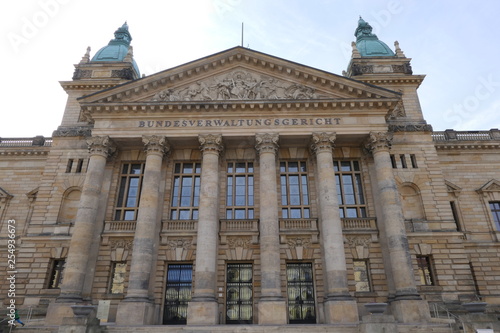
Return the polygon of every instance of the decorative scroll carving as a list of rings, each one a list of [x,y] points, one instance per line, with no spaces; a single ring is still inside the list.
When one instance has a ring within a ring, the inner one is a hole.
[[[401,65],[392,65],[392,69],[394,73],[400,73],[409,74],[413,74],[412,68],[409,62]]]
[[[200,150],[203,152],[208,151],[219,153],[223,150],[222,138],[222,134],[208,134],[206,135],[199,135]]]
[[[289,248],[295,248],[299,247],[303,248],[307,248],[310,246],[311,242],[312,241],[308,238],[304,238],[298,237],[296,238],[287,238],[287,244]]]
[[[133,247],[133,239],[111,239],[109,243],[111,249],[111,253],[110,253],[112,262],[113,261],[126,261],[130,252]]]
[[[251,243],[251,239],[249,238],[242,238],[228,237],[227,242],[228,242],[228,246],[231,250],[232,247],[233,249],[238,247],[246,249],[248,249]]]
[[[276,153],[279,147],[278,145],[279,135],[280,134],[274,133],[263,133],[259,134],[256,134],[256,144],[255,148],[259,153],[260,154],[264,152],[269,152]]]
[[[78,68],[76,69],[75,70],[72,79],[75,80],[77,80],[91,78],[92,74],[92,70],[83,70]]]
[[[406,114],[403,102],[401,99],[397,104],[393,111],[389,114],[388,119],[394,119],[404,117],[406,117]]]
[[[287,237],[286,239],[286,243],[288,247],[285,251],[288,260],[297,260],[308,259],[312,258],[313,249],[311,247],[312,242],[310,237],[305,236],[303,237],[293,237],[295,238]]]
[[[55,137],[76,137],[80,136],[83,137],[87,137],[91,136],[91,128],[87,127],[59,127],[58,129],[53,132],[52,136]]]
[[[134,78],[134,74],[132,69],[130,68],[124,68],[120,70],[112,70],[111,77],[114,78],[119,78],[129,80],[133,80]]]
[[[227,74],[196,82],[187,87],[175,89],[170,88],[160,91],[153,96],[152,101],[186,101],[221,100],[257,100],[280,99],[313,99],[327,97],[317,94],[315,89],[301,84],[288,82],[242,70],[237,70]]]
[[[369,256],[369,250],[372,240],[371,236],[370,235],[367,235],[363,236],[347,236],[346,239],[347,243],[351,249],[351,253],[352,253],[354,259],[367,259]]]
[[[108,136],[98,137],[100,136],[94,136],[87,139],[87,143],[90,155],[94,155],[94,154],[103,156],[106,158],[111,156],[116,152],[116,147]]]
[[[166,252],[167,256],[167,260],[174,260],[178,261],[185,260],[189,260],[192,258],[193,252],[192,244],[193,242],[192,238],[169,238],[166,243],[167,245],[167,250]]]
[[[251,246],[252,242],[251,237],[227,237],[228,248],[226,251],[226,256],[228,260],[250,260],[253,254],[253,250]]]
[[[381,132],[370,132],[369,136],[366,142],[365,143],[365,149],[370,152],[374,152],[378,150],[389,150],[391,146],[392,141],[392,137],[391,133]]]
[[[169,250],[173,250],[182,249],[186,250],[190,249],[190,248],[192,244],[192,239],[190,238],[179,238],[177,239],[169,239],[167,243],[167,249]]]
[[[352,74],[353,76],[365,74],[371,74],[375,71],[373,71],[373,66],[371,65],[365,65],[353,64],[351,68]]]
[[[428,124],[411,124],[397,125],[393,124],[395,125],[389,125],[389,131],[392,132],[432,132],[433,130],[432,126]]]
[[[334,143],[336,138],[336,133],[332,132],[333,133],[320,132],[322,133],[313,133],[312,136],[311,150],[316,154],[323,151],[331,152],[334,147]]]
[[[155,153],[163,155],[163,154],[167,153],[170,149],[170,147],[165,137],[161,136],[151,135],[153,136],[148,136],[144,135],[142,138],[143,144],[144,142],[145,147],[144,149],[146,153]]]

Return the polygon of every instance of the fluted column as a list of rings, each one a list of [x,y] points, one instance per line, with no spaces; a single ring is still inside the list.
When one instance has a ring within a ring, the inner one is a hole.
[[[155,240],[158,228],[157,228],[160,218],[158,215],[159,207],[159,197],[161,182],[161,173],[162,161],[165,153],[169,151],[169,146],[164,136],[143,136],[142,140],[145,146],[146,160],[140,197],[139,206],[133,245],[131,265],[129,277],[129,283],[125,299],[119,304],[117,315],[117,324],[152,324],[153,316],[153,304],[149,297],[151,276],[152,272],[154,273],[153,266],[155,251]]]
[[[260,198],[260,220],[259,224],[260,234],[261,285],[261,295],[258,305],[258,312],[259,324],[284,324],[287,322],[286,311],[286,304],[281,292],[281,286],[280,243],[279,239],[278,202],[276,164],[276,156],[278,149],[279,134],[256,134],[256,148],[259,154],[260,166],[259,194]]]
[[[61,293],[57,300],[59,302],[82,302],[82,292],[86,275],[89,270],[87,266],[95,229],[96,219],[104,173],[107,158],[116,150],[108,136],[103,137],[92,137],[87,140],[90,156],[87,172],[81,195],[80,202],[75,221],[75,225],[66,262],[63,282],[61,288]]]
[[[100,203],[101,190],[107,158],[114,153],[116,149],[113,143],[107,136],[101,137],[95,137],[87,138],[87,143],[90,155],[88,167],[83,187],[67,258],[65,268],[63,282],[61,288],[61,292],[55,303],[51,303],[47,311],[46,323],[52,325],[59,325],[63,317],[73,316],[73,314],[69,305],[83,302],[82,293],[88,272],[93,272],[93,270],[89,270],[88,263],[92,244],[95,234],[97,213]]]
[[[390,266],[395,292],[394,300],[391,304],[393,312],[397,319],[403,322],[409,322],[429,319],[429,314],[427,302],[421,300],[417,290],[404,222],[403,212],[390,158],[390,149],[392,138],[388,133],[380,132],[371,132],[365,146],[372,153],[375,167],[377,196],[381,215],[378,219],[378,223],[384,225],[380,228],[385,234],[389,256]]]
[[[324,259],[325,293],[325,319],[327,323],[352,322],[358,322],[358,315],[356,302],[349,293],[343,236],[342,231],[342,224],[339,211],[333,160],[333,145],[336,138],[336,133],[313,133],[311,148],[316,155],[317,173],[317,183],[319,195],[319,218],[321,226],[321,241]]]
[[[199,216],[198,223],[195,268],[194,274],[195,280],[192,299],[188,306],[188,316],[187,320],[189,325],[215,325],[219,322],[218,307],[216,295],[217,271],[217,258],[219,219],[219,156],[223,148],[221,135],[199,135],[200,148],[202,152],[202,166],[200,190]]]

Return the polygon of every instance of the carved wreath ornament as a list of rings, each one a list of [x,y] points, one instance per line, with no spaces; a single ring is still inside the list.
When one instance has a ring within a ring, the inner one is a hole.
[[[287,82],[264,76],[260,76],[241,70],[230,72],[226,75],[196,82],[187,87],[175,89],[166,89],[159,92],[153,96],[152,101],[173,101],[228,100],[254,100],[277,99],[314,99],[324,97],[317,94],[315,89],[301,84]]]

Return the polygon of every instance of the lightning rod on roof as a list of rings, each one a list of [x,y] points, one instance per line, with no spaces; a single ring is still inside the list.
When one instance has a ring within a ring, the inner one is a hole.
[[[242,48],[244,44],[243,42],[244,38],[243,40],[244,36],[244,24],[242,21],[241,32],[241,44]]]

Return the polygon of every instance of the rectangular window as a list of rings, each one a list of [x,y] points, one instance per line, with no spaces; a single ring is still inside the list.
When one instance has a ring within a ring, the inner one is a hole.
[[[289,161],[280,162],[280,176],[281,194],[282,218],[296,219],[305,218],[310,218],[310,205],[308,185],[308,181],[306,163],[305,161],[297,161],[293,162]]]
[[[354,272],[354,276],[355,282],[356,292],[368,292],[372,291],[371,284],[369,268],[369,264],[368,260],[353,260]]]
[[[418,168],[417,161],[415,154],[410,154],[410,158],[412,166],[412,168]]]
[[[495,226],[497,231],[500,231],[500,203],[499,201],[489,202],[491,212],[493,217],[493,222],[494,220]]]
[[[367,212],[362,183],[362,175],[358,161],[334,161],[334,167],[337,189],[339,208],[341,218],[362,218],[367,217]]]
[[[166,288],[165,305],[164,309],[163,324],[186,324],[187,320],[187,311],[188,303],[191,299],[192,281],[192,264],[169,264],[168,266]]]
[[[227,264],[226,287],[226,324],[251,324],[253,316],[253,273],[252,264]]]
[[[407,168],[406,159],[405,155],[403,154],[400,155],[400,159],[402,167],[403,168]]]
[[[254,177],[253,173],[254,171],[252,162],[229,162],[227,166],[227,177],[226,206],[226,219],[254,219]]]
[[[73,164],[73,159],[68,159],[66,170],[66,173],[71,173]]]
[[[395,158],[394,154],[390,154],[390,156],[392,168],[396,169],[397,167],[396,159]]]
[[[431,256],[425,255],[417,255],[417,260],[418,272],[420,280],[421,285],[426,286],[432,286],[436,285],[431,260]]]
[[[112,294],[123,294],[124,292],[124,288],[126,269],[126,262],[112,262],[111,267],[111,277],[109,291]]]
[[[117,202],[116,204],[114,220],[119,221],[135,221],[137,218],[138,208],[144,170],[144,163],[133,163],[128,164],[123,164],[121,171]]]
[[[48,281],[47,286],[48,289],[60,289],[62,283],[65,264],[65,259],[53,259],[51,262],[50,268],[50,272]]]
[[[455,201],[450,201],[450,207],[452,211],[453,217],[456,227],[457,231],[462,231],[461,228],[458,212],[457,207]]]
[[[198,220],[198,210],[200,195],[201,169],[201,163],[187,162],[182,163],[176,163],[174,169],[174,177],[172,193],[172,198],[170,216],[172,220]]]
[[[289,318],[290,324],[305,324],[316,323],[314,287],[312,269],[312,263],[287,263],[287,283],[288,305]]]
[[[78,173],[81,173],[82,171],[84,159],[79,159],[77,165],[76,171],[74,172]]]

